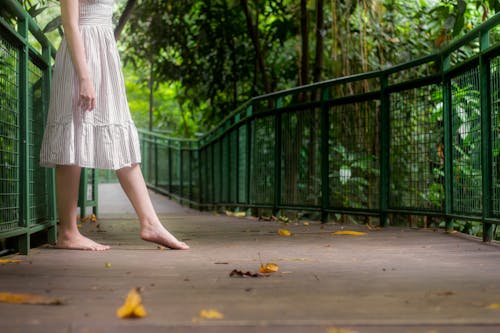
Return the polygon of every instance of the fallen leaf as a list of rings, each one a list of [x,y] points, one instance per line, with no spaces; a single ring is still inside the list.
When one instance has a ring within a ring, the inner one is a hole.
[[[87,217],[83,218],[80,219],[82,223],[85,223],[89,221],[95,223],[97,220],[97,218],[95,214],[92,214]]]
[[[366,225],[367,229],[373,231],[377,231],[381,230],[381,227],[379,226],[373,226],[367,223]]]
[[[62,304],[62,300],[55,298],[50,298],[43,296],[31,294],[20,294],[5,292],[0,292],[0,302],[19,304],[27,304],[50,305],[58,305]]]
[[[224,315],[216,310],[212,309],[208,309],[208,310],[203,309],[202,311],[201,309],[199,316],[204,319],[223,319],[224,317]]]
[[[444,292],[439,292],[435,295],[442,296],[451,296],[455,294],[455,292],[451,291],[442,291]]]
[[[445,233],[450,234],[455,234],[459,232],[456,230],[446,230]]]
[[[332,235],[346,235],[359,236],[366,235],[366,233],[365,232],[351,231],[345,230],[347,231],[337,231],[332,233]]]
[[[214,262],[214,264],[219,265],[226,265],[230,263],[226,262]]]
[[[268,263],[264,265],[261,265],[259,271],[262,273],[274,273],[278,271],[279,270],[279,266],[276,264],[272,263]]]
[[[0,259],[0,264],[13,263],[18,263],[22,262],[22,260],[8,259]]]
[[[242,211],[243,212],[233,212],[226,210],[225,212],[227,216],[238,217],[244,217],[246,216],[246,212]]]
[[[107,262],[105,264],[106,269],[107,268],[111,267],[111,263]]]
[[[278,233],[282,236],[291,236],[292,234],[289,230],[285,229],[281,229],[281,227],[278,231]]]
[[[276,219],[281,222],[287,223],[289,222],[289,218],[286,216],[280,216]]]
[[[166,250],[166,247],[164,246],[159,245],[158,244],[157,249],[162,251]]]
[[[234,270],[230,272],[229,276],[232,277],[239,277],[244,278],[249,277],[256,278],[268,276],[260,273],[253,273],[249,271],[244,272],[244,271],[233,269]]]
[[[140,294],[140,288],[133,288],[128,294],[125,301],[124,305],[118,309],[116,313],[118,318],[141,318],[146,316],[147,314],[142,304],[142,300]]]
[[[305,226],[309,226],[310,224],[310,222],[303,222],[304,227]]]
[[[269,216],[259,216],[258,220],[269,221],[271,221],[272,218]]]
[[[358,331],[351,330],[346,328],[329,328],[327,332],[328,333],[358,333]]]
[[[489,305],[485,308],[492,310],[499,310],[500,308],[500,304],[498,303],[493,303]]]

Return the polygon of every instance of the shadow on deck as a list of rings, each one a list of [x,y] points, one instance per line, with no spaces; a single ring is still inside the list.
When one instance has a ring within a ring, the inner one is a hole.
[[[112,245],[112,250],[100,253],[55,250],[48,248],[34,249],[29,257],[17,256],[23,263],[0,265],[0,291],[43,294],[64,299],[64,306],[17,305],[0,303],[0,326],[3,332],[167,332],[229,332],[339,332],[340,328],[349,329],[342,332],[498,332],[500,328],[500,310],[491,305],[500,303],[500,247],[429,229],[386,228],[380,231],[370,231],[358,226],[349,229],[367,231],[365,236],[333,236],[330,232],[341,229],[340,225],[312,223],[308,226],[293,224],[286,227],[294,234],[290,237],[279,236],[277,230],[283,226],[275,222],[264,222],[251,218],[236,218],[189,210],[153,193],[153,201],[165,225],[175,234],[189,243],[193,249],[186,251],[162,250],[139,239],[137,219],[117,185],[105,185],[100,192],[100,228],[87,223],[81,228],[94,239]],[[114,315],[130,288],[144,287],[143,300],[149,316],[138,320],[121,320]],[[280,266],[280,271],[267,278],[229,278],[232,269],[257,271],[259,267],[259,252],[264,262],[274,262]],[[215,309],[224,314],[224,319],[202,320],[197,317],[201,309]]]

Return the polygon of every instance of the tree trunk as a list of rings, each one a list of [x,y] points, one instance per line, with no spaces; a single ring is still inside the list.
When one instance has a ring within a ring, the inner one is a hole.
[[[124,10],[119,19],[119,21],[114,31],[114,34],[115,40],[119,40],[122,31],[124,27],[131,15],[137,1],[138,0],[127,0],[127,2]]]
[[[252,17],[249,9],[247,0],[240,0],[241,5],[243,9],[246,19],[247,29],[250,37],[254,46],[256,57],[256,65],[260,72],[264,89],[265,94],[271,92],[271,89],[267,75],[266,70],[263,52],[260,46],[258,30],[258,25],[254,25],[252,21]],[[258,18],[258,12],[257,15],[257,20]]]
[[[300,18],[301,40],[302,44],[301,49],[301,62],[299,80],[299,85],[305,85],[309,83],[309,34],[307,4],[307,0],[300,0]]]
[[[324,10],[323,8],[324,4],[324,0],[316,0],[316,42],[315,59],[313,75],[313,82],[317,82],[321,81],[322,74],[324,61],[324,41],[323,37],[324,21]]]

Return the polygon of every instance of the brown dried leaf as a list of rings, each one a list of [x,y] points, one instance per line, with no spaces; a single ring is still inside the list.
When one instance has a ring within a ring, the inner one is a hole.
[[[0,295],[0,302],[10,303],[17,304],[26,304],[49,305],[61,305],[62,303],[61,299],[47,297],[33,294],[19,294],[6,292],[2,292]]]
[[[249,271],[244,272],[244,271],[233,269],[234,270],[230,272],[229,276],[232,277],[239,277],[244,278],[248,277],[255,278],[263,277],[268,276],[260,273],[253,273]]]

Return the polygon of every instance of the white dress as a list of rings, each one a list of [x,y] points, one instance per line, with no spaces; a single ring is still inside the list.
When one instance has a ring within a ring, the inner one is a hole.
[[[65,165],[77,165],[82,167],[114,170],[140,162],[141,158],[137,129],[131,117],[127,101],[120,60],[113,33],[112,18],[113,0],[79,0],[79,27],[85,50],[86,59],[96,94],[96,108],[92,111],[82,111],[78,105],[79,93],[79,81],[73,65],[66,41],[64,37],[57,53],[53,73],[53,78],[48,117],[40,153],[40,166],[53,167],[58,164]]]

